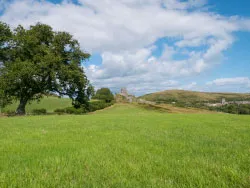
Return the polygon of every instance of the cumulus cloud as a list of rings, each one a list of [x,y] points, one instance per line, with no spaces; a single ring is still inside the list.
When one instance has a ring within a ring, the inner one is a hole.
[[[214,81],[207,82],[207,85],[225,86],[232,85],[242,86],[249,87],[250,89],[250,79],[247,77],[237,77],[235,78],[223,78],[212,80]]]
[[[69,0],[65,0],[59,4],[55,4],[46,1],[28,0],[0,1],[4,7],[4,12],[0,19],[8,23],[13,27],[21,24],[27,27],[38,22],[49,24],[56,30],[65,30],[73,34],[75,38],[79,40],[83,49],[93,53],[99,53],[103,60],[101,65],[92,65],[85,67],[87,74],[90,79],[97,87],[104,86],[136,88],[145,92],[150,92],[151,88],[158,90],[175,87],[176,79],[200,74],[220,63],[223,58],[223,52],[229,48],[234,42],[234,38],[233,33],[240,30],[250,30],[250,23],[249,19],[237,17],[225,17],[205,10],[207,0],[190,0],[186,1],[172,0],[78,0],[78,4],[74,4]],[[155,46],[154,43],[161,38],[171,38],[174,42],[165,45],[160,56],[156,56],[153,52],[160,46]],[[179,60],[176,56],[183,56]]]
[[[188,90],[192,90],[196,89],[197,85],[197,83],[195,82],[193,82],[189,84],[182,87],[182,89]]]

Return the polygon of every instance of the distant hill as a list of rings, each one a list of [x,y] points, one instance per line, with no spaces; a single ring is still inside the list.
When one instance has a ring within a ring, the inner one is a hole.
[[[181,102],[188,102],[192,103],[197,102],[211,102],[209,103],[221,102],[222,98],[225,98],[227,102],[228,101],[243,101],[245,100],[250,101],[250,92],[249,94],[231,93],[220,93],[200,92],[195,91],[177,90],[168,90],[160,92],[159,92],[143,95],[145,96],[138,97],[140,98],[149,101],[157,102],[162,103]]]

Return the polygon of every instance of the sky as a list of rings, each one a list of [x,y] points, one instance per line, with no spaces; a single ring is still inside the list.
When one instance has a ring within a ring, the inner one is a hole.
[[[82,50],[92,54],[91,58],[82,64],[89,79],[96,89],[103,87],[108,87],[114,92],[119,92],[120,88],[126,87],[130,93],[137,96],[158,91],[174,89],[215,92],[235,92],[246,93],[250,91],[250,1],[245,0],[119,0],[0,0],[0,21],[6,22],[13,28],[20,24],[27,28],[39,22],[51,25],[55,31],[66,31],[70,33],[80,42]]]

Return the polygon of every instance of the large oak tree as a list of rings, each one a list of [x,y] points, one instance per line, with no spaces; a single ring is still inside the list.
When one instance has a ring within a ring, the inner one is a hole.
[[[1,98],[5,100],[4,104],[15,99],[20,101],[19,105],[16,111],[17,114],[25,114],[25,107],[28,102],[39,99],[46,94],[50,92],[54,92],[62,95],[66,95],[70,97],[74,106],[79,108],[83,105],[87,105],[91,92],[92,88],[81,66],[82,62],[91,56],[87,53],[83,52],[80,47],[79,42],[71,37],[73,36],[66,32],[55,32],[50,26],[39,23],[26,29],[21,26],[19,26],[12,31],[7,24],[0,22],[0,88]]]

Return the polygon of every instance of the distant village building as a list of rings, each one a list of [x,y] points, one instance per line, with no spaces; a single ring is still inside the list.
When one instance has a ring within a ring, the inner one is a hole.
[[[225,104],[226,103],[226,99],[224,98],[222,98],[222,102],[220,103]]]
[[[232,104],[239,104],[237,105],[244,104],[250,104],[250,101],[226,101],[226,99],[224,98],[222,98],[221,103],[206,103],[207,106],[216,107],[225,106],[223,105]]]

